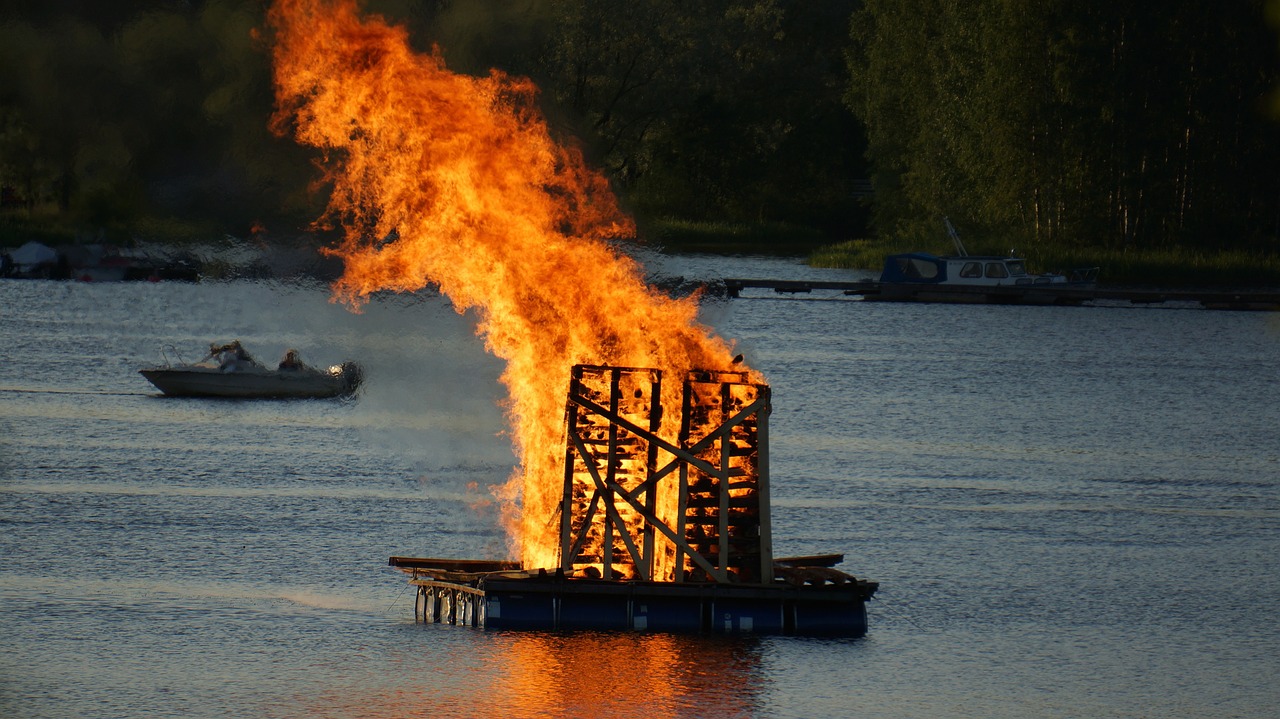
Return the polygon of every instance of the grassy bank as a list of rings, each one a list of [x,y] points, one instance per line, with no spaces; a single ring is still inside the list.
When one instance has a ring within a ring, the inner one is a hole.
[[[204,241],[221,238],[223,234],[213,222],[169,217],[150,217],[140,218],[126,227],[98,227],[91,230],[84,225],[61,217],[53,212],[28,213],[24,210],[8,210],[0,214],[0,247],[16,247],[31,241],[37,241],[52,247],[74,244],[105,243],[126,247],[140,241],[174,245]]]
[[[672,218],[638,220],[641,242],[675,253],[754,254],[805,257],[831,239],[810,227],[781,223],[764,223],[758,224],[692,221]],[[0,246],[13,247],[35,240],[51,246],[91,242],[105,242],[126,247],[135,241],[161,244],[178,245],[222,239],[229,231],[208,220],[150,216],[136,219],[126,228],[97,228],[89,232],[82,226],[59,217],[55,212],[37,212],[30,215],[23,210],[0,211]],[[296,220],[292,224],[303,227],[306,221]]]
[[[55,218],[45,217],[31,217],[25,211],[7,210],[0,214],[0,247],[18,247],[32,240],[51,246],[70,244],[76,241],[78,233],[73,224],[60,222]]]
[[[748,254],[784,256],[806,256],[830,241],[814,228],[782,223],[751,224],[720,222],[700,222],[669,218],[640,220],[638,229],[641,241],[674,253]]]
[[[815,228],[783,223],[698,222],[673,218],[651,218],[639,220],[640,241],[668,252],[807,257],[811,266],[867,270],[877,275],[887,255],[915,250],[947,254],[953,250],[945,240],[929,248],[880,239],[858,239],[834,243]],[[1280,288],[1280,255],[1260,255],[1237,251],[1214,253],[1182,248],[1138,253],[1088,248],[1072,250],[1047,250],[1025,253],[1032,272],[1062,271],[1083,267],[1100,267],[1100,284],[1111,286],[1137,286],[1181,288]],[[0,213],[0,247],[14,248],[34,239],[51,246],[100,241],[127,247],[137,241],[175,246],[221,240],[227,235],[212,222],[164,217],[140,218],[128,228],[107,228],[90,233],[58,219],[57,214],[8,210]]]
[[[1161,251],[1127,252],[1090,248],[1073,250],[1052,250],[1026,254],[1032,272],[1060,271],[1084,267],[1100,267],[1099,283],[1103,285],[1202,288],[1265,288],[1280,287],[1280,255],[1263,256],[1237,251],[1212,254],[1199,250],[1177,248]],[[880,270],[886,255],[916,250],[946,254],[952,252],[950,247],[908,247],[880,240],[858,239],[820,247],[809,256],[809,264],[817,267]]]

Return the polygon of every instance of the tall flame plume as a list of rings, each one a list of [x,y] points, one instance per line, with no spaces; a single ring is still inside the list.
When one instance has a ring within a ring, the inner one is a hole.
[[[563,485],[565,395],[571,367],[577,363],[657,368],[679,379],[691,369],[733,370],[731,347],[697,320],[697,298],[673,299],[646,285],[638,263],[614,250],[607,240],[634,236],[634,223],[620,210],[605,178],[587,166],[579,150],[554,141],[537,106],[537,89],[531,81],[493,70],[484,78],[449,72],[438,48],[427,54],[413,51],[406,31],[377,16],[363,16],[356,0],[276,0],[268,15],[274,34],[274,74],[278,107],[272,127],[322,151],[332,199],[320,223],[341,226],[345,237],[333,251],[344,260],[344,273],[333,287],[335,298],[358,308],[379,290],[414,291],[434,283],[460,313],[474,311],[486,349],[507,363],[501,379],[508,391],[507,412],[519,465],[500,490],[506,526],[524,567],[549,567],[557,565],[556,513]],[[666,384],[678,392],[679,380]],[[672,437],[678,428],[663,428]]]

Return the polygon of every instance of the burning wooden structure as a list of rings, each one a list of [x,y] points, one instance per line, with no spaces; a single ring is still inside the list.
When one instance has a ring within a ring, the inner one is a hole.
[[[676,443],[658,434],[663,418],[662,374],[658,369],[574,366],[566,411],[566,451],[563,495],[558,516],[560,561],[557,567],[525,569],[516,563],[391,557],[390,564],[409,574],[418,591],[415,614],[425,621],[513,629],[628,629],[632,630],[800,633],[860,635],[866,631],[865,603],[878,587],[833,568],[842,555],[779,559],[772,557],[767,440],[770,387],[749,382],[746,373],[694,371],[682,380],[680,427]]]

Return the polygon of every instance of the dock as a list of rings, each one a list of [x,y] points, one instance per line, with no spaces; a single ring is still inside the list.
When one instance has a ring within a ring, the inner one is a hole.
[[[734,298],[742,296],[743,289],[762,289],[789,295],[828,291],[866,301],[963,303],[972,304],[1019,304],[1065,306],[1088,306],[1100,303],[1126,303],[1131,306],[1143,306],[1191,304],[1207,309],[1257,311],[1280,311],[1280,291],[1170,290],[1112,288],[1039,284],[1004,286],[976,286],[903,283],[888,283],[872,280],[848,281],[828,281],[726,278],[724,282],[726,294]]]

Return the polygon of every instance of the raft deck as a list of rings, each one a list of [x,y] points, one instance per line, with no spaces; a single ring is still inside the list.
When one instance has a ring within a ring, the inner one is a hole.
[[[409,575],[409,584],[416,586],[415,621],[507,630],[616,630],[694,633],[748,633],[863,636],[867,630],[866,603],[878,589],[878,583],[860,580],[835,568],[842,554],[775,559],[775,581],[768,584],[678,583],[650,581],[608,580],[566,576],[559,571],[523,570],[517,562],[502,561],[391,557],[388,564]]]

